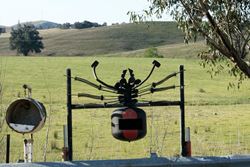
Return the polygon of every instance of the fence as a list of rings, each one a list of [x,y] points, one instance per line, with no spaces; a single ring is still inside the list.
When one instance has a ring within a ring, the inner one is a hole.
[[[110,115],[112,110],[105,109],[78,111],[73,114],[74,156],[74,160],[103,159],[114,159],[135,158],[148,157],[151,150],[156,152],[162,156],[177,156],[179,153],[179,109],[163,107],[163,108],[156,107],[146,109],[148,119],[148,133],[146,137],[139,141],[129,143],[117,141],[113,139],[110,130]],[[215,156],[235,154],[243,154],[250,153],[250,128],[249,117],[250,113],[248,100],[246,104],[234,105],[235,101],[229,103],[233,105],[214,105],[212,104],[204,105],[201,100],[202,106],[190,103],[201,98],[194,98],[188,94],[187,98],[186,115],[186,123],[191,129],[192,153],[196,156],[206,155],[211,156]],[[51,127],[49,133],[49,138],[47,152],[47,161],[61,161],[61,149],[63,146],[63,125],[66,121],[66,109],[64,96],[65,92],[65,84],[63,89],[54,88],[52,91],[52,103],[53,115],[51,118]],[[40,162],[44,161],[43,157],[44,153],[44,148],[48,122],[46,122],[46,126],[34,136],[34,162]],[[11,140],[11,162],[15,162],[19,159],[23,158],[23,137],[21,134],[17,135],[8,131],[13,136]],[[6,139],[0,141],[0,155],[2,158],[1,162],[5,162]],[[39,98],[46,102],[46,107],[49,108],[50,101],[46,92],[41,92]],[[208,93],[203,93],[199,89],[199,93],[194,95],[207,97],[206,94],[214,93],[206,90]],[[74,85],[73,89],[77,90],[88,89],[83,86]],[[171,92],[165,95],[174,99],[179,96]],[[164,95],[160,94],[152,98],[157,98]],[[84,100],[75,98],[80,102]],[[62,77],[62,81],[66,80]],[[8,92],[16,92],[12,90]],[[52,84],[55,81],[51,80]],[[58,94],[61,92],[64,94]]]
[[[10,136],[9,134],[5,136],[3,136],[0,140],[0,163],[3,162],[9,163],[10,153]]]
[[[0,139],[0,163],[1,163],[5,162],[6,148],[6,143],[5,136],[2,136]]]

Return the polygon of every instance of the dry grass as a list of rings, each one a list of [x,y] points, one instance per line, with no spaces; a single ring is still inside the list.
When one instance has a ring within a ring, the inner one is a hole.
[[[129,51],[141,49],[146,48],[153,46],[157,46],[161,45],[181,43],[183,42],[183,33],[177,29],[176,23],[172,22],[154,22],[156,23],[140,24],[127,24],[85,29],[80,30],[74,29],[65,30],[57,29],[41,30],[40,33],[43,38],[45,48],[41,54],[51,56],[77,56],[96,55],[101,54],[116,53],[124,51]],[[5,33],[0,35],[0,55],[15,55],[15,52],[9,50],[9,34]]]

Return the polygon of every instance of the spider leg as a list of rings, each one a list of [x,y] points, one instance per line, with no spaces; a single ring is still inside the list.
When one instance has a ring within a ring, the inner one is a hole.
[[[80,97],[85,97],[93,99],[102,100],[104,100],[104,96],[102,94],[101,96],[95,95],[84,93],[78,93],[77,96]]]
[[[115,103],[120,104],[119,100],[109,100],[111,101],[106,101],[105,104],[117,104]]]
[[[161,80],[157,82],[153,82],[152,84],[149,84],[139,88],[138,90],[140,91],[141,90],[146,90],[143,88],[146,88],[150,86],[153,87],[155,87],[165,82],[169,79],[175,76],[181,72],[175,72],[173,73],[172,73],[165,77]]]
[[[111,90],[117,91],[117,89],[113,86],[110,85],[99,79],[99,78],[96,73],[96,67],[98,66],[99,62],[97,61],[93,61],[95,62],[91,65],[93,73],[93,74],[97,82],[98,82],[102,85],[105,86]]]
[[[140,96],[140,97],[151,93],[163,91],[167,90],[174,89],[177,87],[180,87],[178,86],[173,85],[171,86],[163,87],[159,88],[149,87],[151,88],[144,89],[140,91],[139,92],[138,96]]]
[[[100,86],[83,78],[78,77],[76,76],[77,77],[72,77],[74,80],[82,82],[86,84],[95,88],[100,89]]]
[[[98,85],[83,78],[79,77],[72,77],[74,80],[82,82],[99,90],[111,93],[113,93],[117,94],[117,92],[112,89],[109,88],[101,85]]]
[[[171,85],[172,86],[168,86],[159,88],[151,88],[151,91],[152,93],[157,92],[168,90],[172,89],[176,89],[174,88],[178,87],[180,86]]]
[[[155,87],[165,82],[171,78],[175,76],[181,72],[179,71],[180,72],[175,72],[168,75],[166,77],[159,81],[155,83],[154,81],[152,84],[152,86]]]
[[[143,86],[138,89],[139,91],[150,86],[151,86],[151,88],[153,83],[149,84]]]
[[[116,100],[119,98],[115,97],[117,98],[107,98],[107,96],[101,95],[100,96],[96,95],[89,94],[85,93],[78,93],[77,96],[80,97],[85,97],[93,99],[102,100]]]
[[[154,60],[152,64],[153,64],[153,66],[150,72],[146,78],[139,84],[134,88],[137,88],[147,81],[149,79],[153,72],[156,66],[158,69],[160,67],[160,63],[158,61]]]

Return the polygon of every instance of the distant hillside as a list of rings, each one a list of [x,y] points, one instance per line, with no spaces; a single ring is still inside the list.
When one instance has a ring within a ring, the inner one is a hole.
[[[60,25],[57,23],[52,22],[48,21],[35,21],[37,22],[33,22],[32,24],[36,25],[34,26],[40,29],[47,29],[56,28]]]
[[[41,29],[47,29],[56,28],[60,25],[57,23],[56,23],[48,21],[41,20],[39,21],[35,21],[29,22],[19,23],[21,24],[25,24],[29,23],[34,25],[36,28]],[[15,25],[11,27],[15,27],[18,25]]]
[[[177,26],[175,22],[152,22],[145,24],[146,23],[138,24],[125,24],[94,28],[84,29],[79,30],[73,29],[66,30],[58,29],[40,30],[40,33],[43,38],[45,48],[42,53],[43,55],[56,56],[76,56],[93,55],[108,54],[112,54],[120,52],[132,51],[146,48],[154,46],[159,46],[173,44],[183,43],[183,39],[184,35],[181,31],[177,29]],[[0,37],[0,55],[15,55],[15,52],[9,51],[8,42],[8,36],[7,35]]]

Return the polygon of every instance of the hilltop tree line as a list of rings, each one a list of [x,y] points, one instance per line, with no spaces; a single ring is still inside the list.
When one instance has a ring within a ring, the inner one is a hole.
[[[0,27],[0,35],[2,33],[6,33],[6,28],[2,27]]]
[[[41,29],[34,26],[33,24],[28,23],[26,24],[19,24],[15,27],[12,27],[11,32],[10,31],[11,36],[9,39],[9,45],[11,50],[16,50],[18,55],[19,54],[24,54],[22,55],[27,56],[31,53],[39,53],[44,49],[44,45],[42,41],[42,37],[39,36],[39,31],[36,29]],[[107,26],[107,23],[104,23],[101,25],[97,23],[86,21],[82,22],[75,22],[74,24],[66,23],[60,25],[59,28],[64,29],[71,29],[69,28],[80,29],[96,27]],[[0,28],[0,34],[6,32],[5,28]]]
[[[67,22],[67,23],[60,24],[59,27],[59,28],[64,29],[82,29],[89,28],[98,27],[107,26],[107,23],[106,22],[102,24],[99,24],[95,22],[85,21],[81,22],[76,22],[73,24],[71,24]]]

